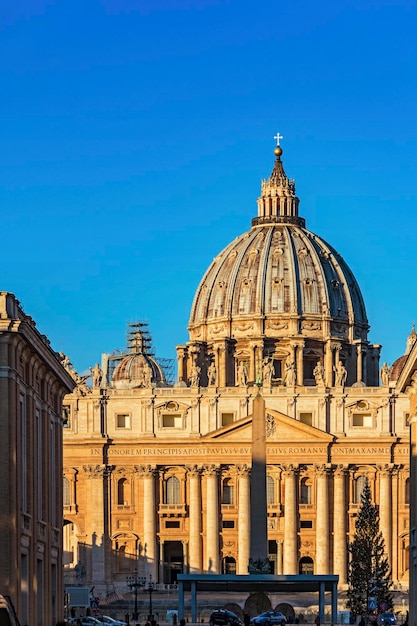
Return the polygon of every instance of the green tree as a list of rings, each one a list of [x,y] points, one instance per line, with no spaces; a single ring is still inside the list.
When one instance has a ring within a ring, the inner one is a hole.
[[[354,618],[368,614],[368,598],[375,598],[378,611],[384,602],[387,610],[393,609],[393,597],[389,590],[392,584],[391,575],[388,559],[385,553],[385,542],[379,527],[379,515],[377,507],[372,503],[370,486],[367,480],[361,495],[361,505],[356,522],[356,530],[353,539],[348,548],[350,554],[348,577],[347,607]]]

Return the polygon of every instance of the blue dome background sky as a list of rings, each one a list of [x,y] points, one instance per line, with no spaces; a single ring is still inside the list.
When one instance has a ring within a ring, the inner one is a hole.
[[[288,0],[254,3],[247,0],[20,0],[3,0],[0,7],[0,65],[2,92],[0,100],[0,188],[2,259],[0,266],[0,290],[13,291],[56,350],[66,352],[80,372],[100,359],[101,353],[125,347],[126,323],[142,319],[149,321],[157,356],[175,358],[175,345],[188,340],[187,326],[194,293],[211,260],[234,238],[250,228],[262,179],[269,176],[273,166],[274,134],[281,132],[285,172],[294,179],[306,227],[328,241],[344,258],[359,281],[371,327],[369,340],[383,344],[382,361],[392,362],[403,353],[412,322],[416,319],[417,91],[416,1],[406,0]]]

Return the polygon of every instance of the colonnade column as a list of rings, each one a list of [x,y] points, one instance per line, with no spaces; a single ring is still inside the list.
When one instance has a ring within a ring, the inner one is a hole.
[[[248,574],[248,570],[250,553],[250,531],[251,527],[250,510],[250,469],[245,465],[237,467],[238,483],[238,544],[239,548],[237,570],[237,574]]]
[[[214,465],[205,468],[206,482],[206,522],[207,520],[206,534],[205,569],[206,573],[216,574],[220,574],[219,535],[219,506],[218,481],[219,467]]]
[[[320,466],[315,466],[316,477],[317,481],[317,504],[316,508],[317,512],[316,521],[316,574],[328,574],[329,566],[329,514],[328,503],[329,505],[327,468],[324,464]]]
[[[289,575],[298,574],[298,547],[297,524],[297,477],[298,469],[294,466],[291,465],[283,467],[285,495],[284,537],[283,556],[283,575]]]
[[[347,585],[347,529],[346,506],[346,466],[338,465],[334,471],[333,479],[334,491],[333,529],[334,534],[333,553],[333,573],[339,576],[339,585]]]
[[[201,469],[197,465],[188,468],[190,494],[189,507],[189,573],[202,573],[202,540],[201,536],[202,528],[201,483],[200,478],[201,473]]]
[[[156,509],[155,486],[155,476],[157,472],[156,468],[151,466],[141,467],[143,479],[143,512],[144,534],[144,548],[146,564],[146,576],[152,575],[153,580],[158,580],[157,546],[156,545],[157,530],[156,525]]]
[[[380,529],[384,539],[386,552],[390,564],[391,564],[392,554],[392,538],[391,534],[392,524],[392,501],[391,480],[392,468],[389,464],[378,466],[380,487],[379,500]]]

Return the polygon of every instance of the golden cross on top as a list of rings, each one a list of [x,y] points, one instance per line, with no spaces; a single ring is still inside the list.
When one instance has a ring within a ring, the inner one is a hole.
[[[280,139],[283,139],[283,136],[279,134],[279,132],[274,136],[274,140],[275,138],[277,142],[277,146],[281,145],[280,144]]]

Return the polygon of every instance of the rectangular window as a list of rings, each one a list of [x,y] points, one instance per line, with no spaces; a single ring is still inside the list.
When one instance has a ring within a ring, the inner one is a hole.
[[[222,525],[224,529],[232,529],[235,527],[235,523],[234,520],[223,520],[223,524]]]
[[[301,422],[307,425],[312,426],[313,424],[313,415],[312,413],[304,412],[300,412],[299,417],[300,422]]]
[[[226,426],[232,424],[234,420],[234,413],[224,412],[222,413],[221,414],[221,426]]]
[[[63,405],[62,408],[62,413],[63,427],[65,428],[69,428],[71,427],[70,420],[70,411],[71,407],[68,405]]]
[[[352,419],[352,426],[355,427],[361,427],[372,428],[372,416],[369,414],[353,414]]]
[[[164,414],[162,417],[162,424],[163,428],[181,428],[182,424],[182,418],[181,414]]]
[[[308,529],[312,529],[313,528],[313,524],[312,520],[301,520],[300,524],[300,528]]]
[[[130,428],[130,415],[126,414],[117,414],[116,417],[116,428],[119,429],[125,429]]]
[[[179,529],[180,527],[180,522],[178,521],[166,521],[165,524],[166,529]]]

